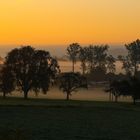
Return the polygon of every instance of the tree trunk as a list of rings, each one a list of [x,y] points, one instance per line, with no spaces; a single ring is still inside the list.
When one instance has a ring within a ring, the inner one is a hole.
[[[133,98],[133,105],[136,105],[136,100],[137,99]]]
[[[74,73],[74,62],[73,60],[73,64],[72,69]]]
[[[6,93],[4,91],[3,93],[3,97],[5,100],[6,96]]]
[[[69,95],[71,94],[67,93],[66,101],[67,100],[68,102],[69,99]]]
[[[115,96],[115,102],[118,102],[118,96]]]
[[[83,61],[81,66],[82,66],[83,75],[85,75],[86,67],[85,61],[84,63]]]
[[[24,91],[24,98],[25,100],[28,99],[28,92],[26,91]]]
[[[109,92],[109,101],[111,101],[111,92]]]
[[[111,101],[113,101],[114,100],[113,95],[114,94],[111,94],[112,98],[111,96]]]
[[[136,78],[137,74],[137,65],[135,63],[134,70],[134,75]]]
[[[83,66],[83,75],[85,75],[85,68]]]

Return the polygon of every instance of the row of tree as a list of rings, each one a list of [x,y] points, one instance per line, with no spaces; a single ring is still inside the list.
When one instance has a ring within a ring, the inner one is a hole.
[[[119,101],[118,100],[118,97],[122,96],[126,97],[128,96],[132,97],[134,105],[137,102],[135,101],[140,99],[140,92],[139,94],[140,88],[140,79],[133,77],[129,78],[131,79],[124,80],[126,79],[120,80],[114,80],[110,83],[109,88],[108,88],[104,91],[111,93],[109,94],[110,96],[110,101],[113,100],[113,95],[115,98],[115,102]]]
[[[74,66],[78,60],[81,62],[81,67],[84,75],[87,72],[91,72],[96,69],[100,69],[99,68],[105,71],[106,72],[114,73],[116,69],[115,64],[116,60],[118,60],[122,62],[123,63],[123,67],[122,67],[125,71],[127,75],[131,76],[134,75],[136,76],[138,73],[140,61],[140,41],[138,38],[137,40],[132,42],[133,43],[127,44],[125,46],[127,53],[127,54],[128,55],[124,56],[119,55],[118,58],[115,59],[112,55],[109,54],[108,49],[109,51],[109,46],[107,45],[99,45],[93,46],[91,45],[87,47],[82,47],[77,43],[70,44],[68,48],[67,49],[67,54],[69,58],[72,62],[72,69],[74,73]]]
[[[78,43],[74,43],[70,45],[67,49],[67,53],[73,65],[72,66],[73,71],[66,73],[60,73],[60,68],[56,59],[51,56],[50,53],[44,50],[36,50],[30,46],[26,46],[19,48],[14,49],[10,51],[7,55],[3,66],[1,71],[0,78],[0,89],[4,97],[9,93],[15,90],[19,90],[23,92],[25,100],[26,98],[27,100],[29,91],[34,91],[37,95],[40,91],[46,94],[49,89],[50,85],[51,84],[57,81],[61,90],[67,94],[67,101],[71,93],[82,87],[87,88],[88,83],[87,82],[87,74],[96,75],[93,73],[100,71],[100,72],[109,73],[113,74],[110,79],[107,80],[110,82],[110,87],[108,91],[117,98],[118,96],[123,95],[128,95],[133,97],[135,93],[133,91],[134,87],[131,85],[136,85],[132,82],[137,81],[138,77],[140,60],[140,40],[137,40],[129,44],[125,45],[128,53],[126,56],[118,56],[119,60],[123,63],[123,67],[126,72],[127,82],[123,82],[124,79],[116,81],[115,76],[115,61],[116,61],[114,57],[108,53],[109,46],[107,45],[95,46],[81,47]],[[77,60],[80,60],[83,73],[75,73],[74,66]],[[120,87],[119,85],[123,85],[123,83],[130,83],[129,87],[125,91],[125,86]],[[140,98],[140,95],[137,94],[137,98],[132,99],[136,99]],[[127,91],[129,88],[130,93]],[[136,80],[130,80],[134,78]]]
[[[7,93],[8,94],[16,90],[23,92],[25,100],[26,98],[27,100],[29,91],[33,91],[37,94],[42,91],[45,95],[49,89],[50,85],[54,83],[57,80],[61,89],[65,92],[67,93],[67,101],[72,92],[81,87],[86,87],[86,81],[83,76],[79,73],[66,73],[60,74],[60,69],[57,60],[52,57],[49,52],[42,50],[36,50],[33,48],[29,46],[24,46],[26,47],[16,48],[9,52],[5,59],[4,66],[3,64],[0,76],[0,89],[2,93],[3,91],[3,97],[5,98]]]
[[[111,55],[109,55],[108,51],[109,47],[108,45],[94,46],[91,45],[87,47],[81,47],[78,43],[74,43],[70,45],[67,49],[67,53],[69,57],[70,60],[72,60],[73,67],[73,73],[74,71],[74,65],[76,61],[80,61],[81,62],[81,66],[83,73],[83,75],[88,74],[90,75],[88,76],[96,81],[98,80],[96,79],[103,80],[108,80],[109,84],[109,87],[105,90],[110,93],[110,99],[111,101],[111,96],[113,97],[114,96],[115,97],[115,101],[117,101],[118,97],[121,96],[130,96],[133,98],[134,104],[137,99],[140,99],[140,92],[139,94],[140,88],[140,73],[139,69],[140,63],[140,40],[138,39],[129,44],[126,44],[125,47],[127,52],[128,53],[124,56],[119,55],[116,59]],[[125,75],[121,74],[117,75],[115,72],[116,68],[115,64],[116,60],[121,61],[123,65],[122,69],[126,70],[125,71]]]
[[[81,63],[81,66],[83,75],[86,75],[84,74],[89,73],[96,69],[100,69],[99,68],[106,72],[110,72],[114,73],[115,71],[115,59],[111,54],[110,56],[108,52],[109,46],[107,45],[101,45],[93,46],[91,45],[87,47],[82,47],[77,43],[72,43],[74,44],[70,44],[70,45],[67,49],[67,54],[69,58],[72,62],[72,69],[74,73],[74,66],[77,60],[78,62],[78,59]]]

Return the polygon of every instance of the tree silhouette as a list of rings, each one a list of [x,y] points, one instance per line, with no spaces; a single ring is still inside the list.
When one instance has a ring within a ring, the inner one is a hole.
[[[115,73],[116,69],[115,62],[115,58],[111,55],[109,55],[109,57],[108,55],[106,59],[107,63],[107,69],[109,73]]]
[[[128,53],[127,56],[121,56],[117,57],[123,62],[123,67],[128,75],[129,74],[136,76],[139,68],[140,60],[140,41],[138,38],[137,40],[129,44],[126,44],[125,46],[127,50]]]
[[[140,92],[139,94],[140,88],[140,80],[135,77],[132,77],[131,80],[131,85],[130,86],[131,90],[130,90],[133,101],[134,106],[136,104],[136,100],[140,99]]]
[[[133,70],[132,66],[131,61],[130,61],[128,56],[123,56],[119,55],[118,58],[123,64],[122,69],[124,69],[127,76],[131,77],[133,72]]]
[[[85,73],[87,69],[86,62],[87,64],[88,56],[88,48],[87,47],[83,47],[83,49],[81,46],[79,54],[79,59],[81,62],[81,66],[83,75],[85,75]]]
[[[115,73],[116,68],[115,63],[115,58],[111,55],[109,55],[108,50],[109,46],[107,45],[98,45],[94,46],[90,45],[90,46],[86,48],[86,51],[85,56],[87,57],[85,57],[88,64],[89,70],[88,76],[89,80],[102,81],[104,81],[107,73]]]
[[[15,88],[15,84],[14,80],[15,82],[14,76],[9,67],[5,66],[4,65],[1,71],[0,80],[0,91],[3,92],[3,98],[5,98],[7,94],[11,93]]]
[[[107,45],[102,45],[100,46],[94,46],[93,50],[94,62],[95,67],[99,67],[104,69],[106,67],[106,63],[108,62],[106,62],[108,54],[107,55],[109,46]]]
[[[113,56],[108,54],[108,50],[109,46],[107,45],[94,46],[90,45],[89,48],[88,46],[86,52],[87,60],[90,72],[94,70],[92,69],[99,68],[107,71],[108,69],[108,72],[115,72],[115,60]]]
[[[33,89],[36,93],[40,91],[44,93],[45,95],[49,89],[50,80],[56,78],[56,74],[58,73],[59,67],[57,61],[50,56],[49,52],[48,52],[41,50],[37,50],[36,49],[35,54],[33,58],[33,62],[36,62],[34,63],[33,64],[33,69],[35,69],[35,71],[33,71],[34,75],[33,80]]]
[[[103,69],[103,66],[102,68],[98,66],[96,67],[95,68],[91,70],[90,75],[89,73],[88,78],[89,80],[98,82],[101,81],[105,81],[106,75],[106,68]]]
[[[74,66],[77,60],[80,49],[80,45],[77,43],[73,43],[72,45],[71,43],[67,49],[67,53],[69,57],[69,58],[72,62],[72,70],[74,73]]]
[[[90,71],[95,67],[94,64],[94,48],[91,44],[88,48],[87,46],[87,59],[89,70]]]
[[[24,98],[27,99],[28,97],[28,92],[32,89],[35,91],[39,91],[41,88],[44,93],[45,93],[48,91],[50,80],[57,72],[58,66],[55,62],[54,64],[53,58],[50,56],[49,52],[39,50],[35,50],[35,49],[29,46],[25,46],[18,49],[14,49],[10,52],[7,54],[5,65],[9,67],[12,72],[13,73],[14,73],[17,85],[17,87],[20,87],[24,94]]]
[[[110,85],[109,89],[106,91],[109,92],[113,95],[115,96],[115,102],[119,101],[118,100],[119,95],[120,97],[120,89],[119,91],[120,87],[120,82],[118,81],[113,81]]]
[[[60,78],[60,88],[63,92],[67,94],[67,98],[65,99],[69,100],[69,96],[72,95],[72,92],[76,92],[78,88],[87,88],[87,82],[85,77],[81,76],[81,74],[77,73],[70,72],[68,73],[63,73]]]
[[[137,80],[131,79],[127,80],[129,79],[125,80],[115,80],[110,83],[109,87],[106,91],[106,92],[110,92],[111,94],[115,96],[115,101],[117,102],[118,97],[121,96],[131,96],[133,99],[134,104],[135,104],[135,100],[138,99],[140,99],[140,95],[138,91],[138,90],[140,86],[140,82]]]

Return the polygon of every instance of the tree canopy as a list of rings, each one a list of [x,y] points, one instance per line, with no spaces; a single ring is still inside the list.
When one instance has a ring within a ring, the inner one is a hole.
[[[76,63],[79,53],[80,49],[80,45],[77,43],[72,43],[72,45],[71,43],[67,49],[67,54],[69,58],[72,62],[72,72],[74,72],[74,64]]]
[[[25,46],[23,47],[14,49],[8,53],[7,57],[6,55],[6,60],[4,65],[10,69],[11,73],[13,73],[15,77],[16,85],[18,87],[22,90],[24,94],[24,98],[27,99],[28,95],[28,92],[31,90],[35,90],[33,91],[38,92],[41,90],[45,93],[48,91],[51,78],[55,78],[55,76],[59,70],[59,67],[57,61],[53,58],[51,56],[49,52],[42,50],[36,50],[30,46]]]
[[[60,77],[60,88],[63,92],[67,94],[67,100],[69,100],[69,96],[72,95],[72,92],[76,92],[78,88],[87,88],[87,83],[86,78],[79,73],[67,72],[69,73],[63,73]]]
[[[12,73],[10,68],[6,66],[3,66],[2,71],[1,69],[0,82],[0,89],[3,94],[4,99],[5,98],[7,94],[8,94],[15,90],[15,81],[14,83],[15,79],[14,74]]]
[[[119,56],[119,58],[123,63],[123,67],[128,75],[129,74],[136,76],[139,68],[140,60],[140,41],[138,38],[137,40],[132,42],[133,43],[127,44],[125,45],[127,52],[127,56]]]

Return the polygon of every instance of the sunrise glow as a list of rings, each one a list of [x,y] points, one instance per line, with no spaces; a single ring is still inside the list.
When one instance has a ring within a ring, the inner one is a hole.
[[[0,0],[0,44],[62,44],[68,44],[72,42],[77,42],[85,44],[98,43],[123,43],[134,40],[140,37],[140,0]]]

